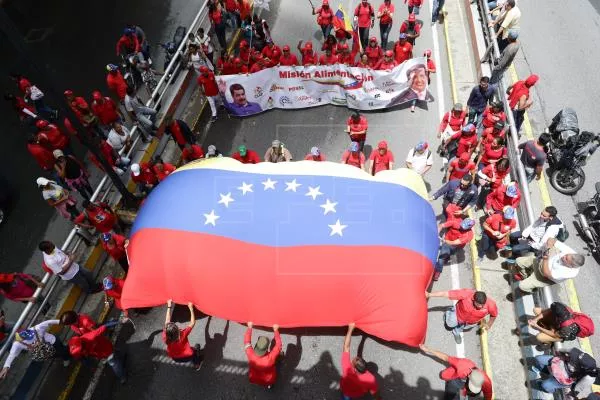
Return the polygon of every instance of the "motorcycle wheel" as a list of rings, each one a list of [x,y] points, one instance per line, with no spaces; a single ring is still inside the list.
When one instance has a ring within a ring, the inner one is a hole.
[[[551,184],[557,191],[563,194],[570,195],[574,194],[582,188],[585,182],[585,173],[581,167],[577,167],[574,169],[561,169],[553,171],[551,175]]]

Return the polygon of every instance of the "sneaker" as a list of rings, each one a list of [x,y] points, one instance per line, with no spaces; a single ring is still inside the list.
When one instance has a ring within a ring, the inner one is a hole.
[[[216,116],[212,116],[211,118],[211,122],[213,122],[217,121],[218,117]]]
[[[454,329],[452,331],[456,344],[461,344],[462,342],[462,338],[461,333]]]
[[[68,367],[69,366],[71,361],[69,360],[64,360],[63,362],[63,366],[66,367]]]
[[[441,274],[441,272],[439,271],[435,271],[432,278],[433,281],[438,281]]]
[[[414,113],[415,111],[415,106],[411,106],[411,110],[410,108],[411,113]]]

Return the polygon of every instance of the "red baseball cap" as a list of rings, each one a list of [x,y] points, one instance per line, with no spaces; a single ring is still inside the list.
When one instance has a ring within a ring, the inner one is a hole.
[[[377,38],[376,37],[372,37],[368,40],[371,42],[377,42]]]
[[[383,140],[379,142],[377,148],[380,149],[386,149],[387,151],[388,146],[387,142],[384,140]]]
[[[98,100],[102,99],[102,94],[98,91],[97,90],[92,93],[92,96],[94,100]]]
[[[240,41],[240,45],[239,43],[240,48],[248,47],[248,42],[245,40]]]
[[[409,22],[415,22],[416,20],[416,15],[414,13],[410,13],[412,14],[409,14],[408,19]]]
[[[470,160],[470,154],[468,153],[462,153],[459,157],[459,161],[466,163]]]
[[[311,41],[307,41],[309,42],[306,42],[305,47],[307,49],[312,49],[313,47],[313,45]]]
[[[201,73],[208,73],[209,71],[208,67],[203,65],[199,67],[199,69]]]
[[[238,63],[242,63],[242,62],[241,58],[237,57],[232,61],[237,64]]]
[[[282,49],[284,51],[290,51],[290,46],[288,45],[284,45]]]
[[[393,57],[393,52],[392,50],[388,50],[385,52],[385,56],[388,57]]]
[[[64,92],[64,96],[69,97],[69,96],[73,96],[73,91],[71,90],[65,90]]]

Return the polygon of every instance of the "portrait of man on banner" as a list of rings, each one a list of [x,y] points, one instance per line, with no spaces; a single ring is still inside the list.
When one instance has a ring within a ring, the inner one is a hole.
[[[390,107],[404,103],[417,100],[418,101],[424,101],[429,102],[435,100],[428,89],[428,82],[426,64],[416,64],[407,70],[406,72],[408,87],[396,97],[392,99],[388,105]]]
[[[229,86],[228,90],[232,100],[231,103],[227,98],[224,88],[225,85],[220,86],[222,96],[224,105],[229,113],[234,116],[246,116],[259,113],[263,111],[262,107],[256,102],[248,102],[245,87],[238,83],[234,83]]]

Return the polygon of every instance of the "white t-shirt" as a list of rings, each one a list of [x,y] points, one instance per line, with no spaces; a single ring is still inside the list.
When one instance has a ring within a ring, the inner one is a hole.
[[[47,332],[48,328],[52,325],[56,325],[60,324],[60,320],[47,320],[31,328],[35,330],[37,334],[38,338],[34,337],[32,340],[14,341],[13,343],[8,356],[4,364],[4,368],[9,368],[16,357],[24,350],[28,350],[28,346],[33,344],[39,339],[45,342],[50,344],[54,344],[56,340],[55,336]]]
[[[124,135],[117,133],[114,128],[110,130],[109,135],[108,133],[107,141],[110,146],[117,151],[121,150],[124,147],[127,140],[130,136],[130,130],[125,126],[121,124]]]
[[[428,149],[421,153],[415,152],[414,148],[409,151],[406,161],[407,162],[411,163],[413,170],[421,175],[427,166],[433,166],[433,159],[432,152]]]
[[[559,283],[569,279],[575,278],[578,274],[580,269],[579,267],[574,267],[574,268],[563,265],[560,258],[568,254],[572,254],[576,253],[565,245],[563,249],[558,246],[555,247],[559,247],[560,252],[548,260],[549,271],[552,281]]]
[[[52,270],[56,274],[63,280],[69,280],[73,278],[79,271],[79,266],[77,263],[73,262],[68,270],[64,274],[60,275],[59,273],[67,262],[69,257],[60,249],[55,247],[54,251],[49,255],[43,252],[43,257],[44,261],[48,268]]]
[[[501,26],[503,30],[502,38],[506,40],[508,38],[508,34],[510,29],[518,29],[521,15],[520,9],[516,6],[511,9],[507,11]]]
[[[214,49],[211,43],[211,38],[205,33],[203,37],[197,36],[200,44],[204,46],[206,46],[206,53],[209,54],[214,52]]]
[[[44,200],[52,200],[55,202],[63,199],[66,195],[65,189],[61,186],[57,184],[53,183],[50,183],[51,188],[49,189],[45,189],[42,191],[42,195]]]
[[[539,217],[535,222],[526,228],[522,233],[522,237],[530,237],[529,245],[534,248],[539,251],[547,242],[548,238],[556,238],[562,225],[560,224],[555,224],[551,225],[546,228],[548,222],[544,221]]]

